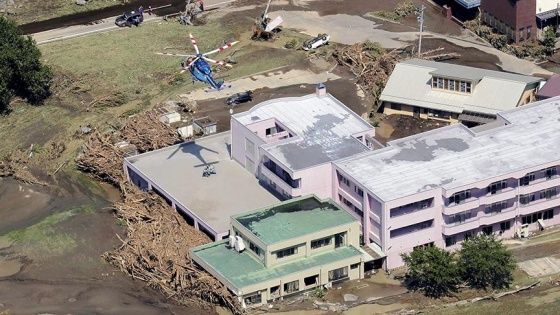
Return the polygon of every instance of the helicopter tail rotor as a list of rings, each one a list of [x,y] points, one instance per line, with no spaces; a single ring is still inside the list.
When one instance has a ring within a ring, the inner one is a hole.
[[[192,55],[179,54],[173,53],[161,52],[155,53],[158,55],[170,56],[187,57],[192,57]]]
[[[199,49],[196,43],[196,39],[193,37],[192,33],[189,33],[189,35],[191,42],[193,45],[195,49],[197,56],[200,52],[199,51]]]

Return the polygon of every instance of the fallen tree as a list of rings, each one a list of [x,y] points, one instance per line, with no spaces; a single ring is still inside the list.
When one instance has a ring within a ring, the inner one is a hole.
[[[83,152],[76,161],[78,169],[89,173],[96,178],[111,183],[121,190],[123,200],[114,204],[114,210],[117,216],[127,227],[126,237],[118,248],[103,255],[106,260],[135,279],[141,280],[161,292],[167,297],[183,304],[197,304],[207,307],[210,303],[224,305],[235,314],[241,314],[242,309],[237,299],[217,280],[191,262],[188,252],[189,248],[209,243],[210,239],[205,234],[191,226],[159,196],[153,193],[142,191],[126,180],[122,165],[126,152],[114,144],[125,142],[135,146],[139,152],[146,152],[177,143],[181,141],[177,132],[172,128],[160,122],[154,112],[147,112],[130,117],[118,130],[103,134],[97,130],[93,132],[88,141],[83,147]]]

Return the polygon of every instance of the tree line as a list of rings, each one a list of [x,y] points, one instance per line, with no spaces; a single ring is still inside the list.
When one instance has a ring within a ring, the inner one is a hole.
[[[461,249],[455,252],[450,252],[435,246],[414,249],[411,253],[406,253],[401,255],[407,269],[407,279],[409,288],[422,291],[427,297],[437,298],[450,295],[459,292],[459,287],[464,284],[472,288],[485,290],[489,288],[495,290],[508,288],[513,281],[513,273],[516,267],[512,252],[499,240],[492,235],[488,236],[483,234],[469,238],[461,243]]]
[[[41,63],[41,54],[34,40],[29,36],[23,36],[16,23],[4,17],[0,16],[0,115],[9,112],[10,103],[14,97],[19,97],[25,100],[32,105],[41,105],[51,94],[50,86],[53,76],[51,68]]]

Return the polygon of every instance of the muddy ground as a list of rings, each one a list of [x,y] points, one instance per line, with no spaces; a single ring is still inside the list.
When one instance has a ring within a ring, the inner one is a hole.
[[[119,193],[113,188],[89,183],[82,178],[78,180],[62,175],[59,179],[60,187],[27,186],[11,179],[0,179],[0,240],[0,311],[9,310],[10,314],[150,314],[169,314],[184,313],[187,309],[190,314],[212,314],[213,310],[205,310],[195,307],[178,307],[146,286],[144,282],[134,281],[105,262],[100,255],[121,243],[117,235],[124,238],[124,228],[118,224],[112,212],[106,208],[111,200],[119,199]],[[84,209],[57,223],[48,223],[53,215],[64,213],[73,209]],[[24,236],[14,242],[8,235],[24,232]]]

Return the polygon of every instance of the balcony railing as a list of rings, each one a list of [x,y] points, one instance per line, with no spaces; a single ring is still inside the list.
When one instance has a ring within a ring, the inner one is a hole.
[[[516,207],[513,206],[508,208],[504,209],[500,212],[495,212],[481,215],[474,217],[461,221],[450,223],[445,223],[442,225],[443,229],[443,234],[448,235],[452,235],[463,232],[471,230],[477,228],[482,225],[490,225],[498,223],[506,220],[515,217],[515,213]]]
[[[292,178],[287,178],[276,173],[276,170],[272,168],[270,164],[267,162],[263,163],[263,164],[265,167],[267,169],[275,175],[275,176],[279,178],[284,182],[293,188],[299,188],[300,183],[299,182],[298,180],[290,179]]]
[[[261,174],[273,182],[280,188],[286,192],[288,194],[293,197],[300,196],[302,191],[301,188],[294,188],[292,187],[281,178],[273,172],[264,166],[262,169],[261,167]]]
[[[452,203],[444,207],[443,212],[446,215],[451,215],[466,211],[472,209],[478,208],[480,204],[480,200],[477,198],[472,197],[457,204],[456,203]]]
[[[528,185],[522,186],[519,187],[519,194],[524,195],[522,194],[527,194],[536,192],[549,188],[560,186],[560,177],[558,176],[554,176],[549,179],[543,178],[539,178],[535,180],[530,182]]]

